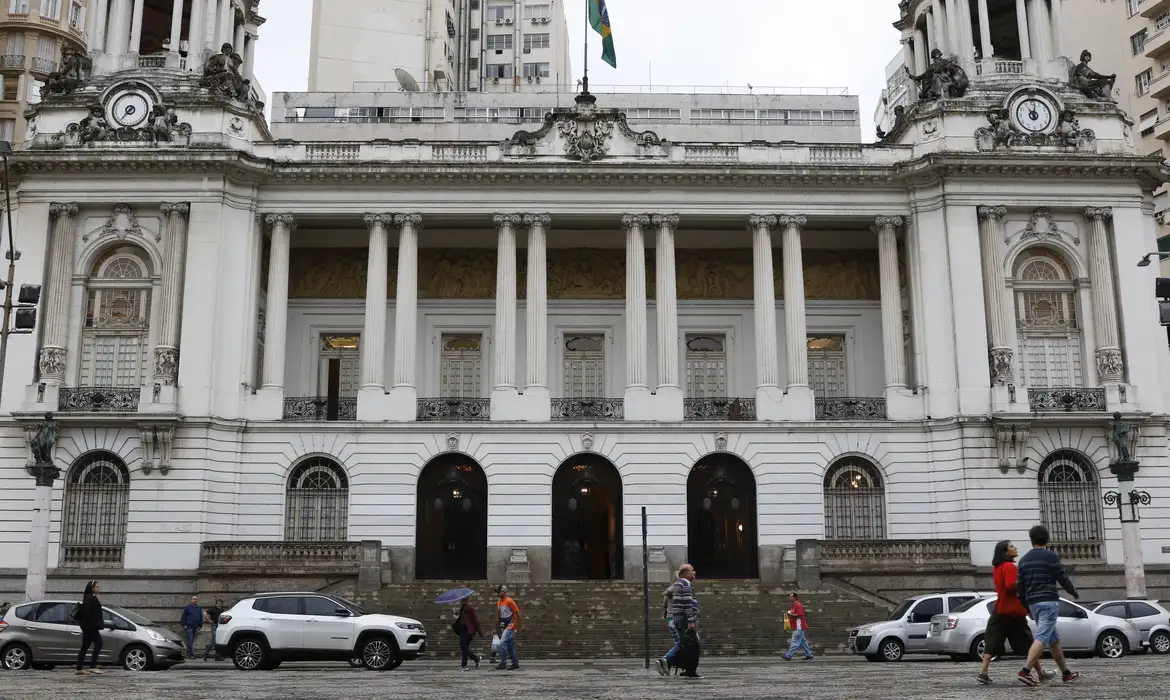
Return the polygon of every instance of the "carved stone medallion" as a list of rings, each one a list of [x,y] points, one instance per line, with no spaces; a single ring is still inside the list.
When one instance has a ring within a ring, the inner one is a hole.
[[[1009,347],[991,348],[989,355],[992,384],[997,385],[1005,385],[1013,383],[1014,379],[1013,365],[1013,352]]]
[[[602,118],[587,111],[584,111],[558,122],[558,130],[563,141],[566,157],[587,163],[605,156],[608,152],[611,138],[614,128],[614,120]]]
[[[147,231],[141,223],[133,209],[128,204],[118,204],[114,208],[105,223],[96,230],[83,234],[82,241],[87,242],[94,237],[112,236],[120,240],[125,240],[132,235],[142,237],[146,236]],[[153,232],[152,236],[156,242],[161,241],[161,233]]]

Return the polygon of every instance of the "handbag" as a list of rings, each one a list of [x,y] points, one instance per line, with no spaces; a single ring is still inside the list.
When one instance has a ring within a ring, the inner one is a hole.
[[[793,632],[793,627],[791,617],[786,613],[784,616],[784,632]]]

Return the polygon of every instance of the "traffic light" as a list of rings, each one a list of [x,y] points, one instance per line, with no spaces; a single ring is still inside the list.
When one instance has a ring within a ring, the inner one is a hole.
[[[41,285],[25,284],[21,285],[18,297],[19,304],[34,305],[38,305],[41,293]]]
[[[12,333],[32,333],[36,326],[37,310],[41,294],[41,285],[24,284],[20,288],[18,295],[18,305],[14,308],[15,316],[12,329]]]

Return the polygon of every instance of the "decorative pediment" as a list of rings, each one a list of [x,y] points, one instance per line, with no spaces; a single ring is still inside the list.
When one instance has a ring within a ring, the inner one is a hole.
[[[520,130],[501,144],[505,157],[520,158],[557,157],[584,163],[614,158],[635,158],[640,159],[667,158],[669,143],[652,131],[636,131],[630,127],[626,115],[616,109],[599,109],[586,104],[573,108],[559,108],[547,114],[543,125],[535,131]]]
[[[161,233],[149,231],[139,221],[134,211],[129,205],[119,204],[114,207],[110,216],[102,226],[86,233],[82,237],[83,242],[87,242],[94,237],[112,236],[120,240],[124,240],[131,236],[136,236],[144,238],[149,234],[157,242],[161,240]]]

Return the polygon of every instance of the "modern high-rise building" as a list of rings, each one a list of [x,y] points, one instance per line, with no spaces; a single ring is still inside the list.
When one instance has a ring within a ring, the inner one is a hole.
[[[314,0],[309,80],[310,92],[379,92],[399,89],[433,91],[543,92],[574,85],[570,61],[566,13],[564,0],[348,0],[342,2]],[[406,86],[396,76],[396,71],[405,71]]]
[[[40,100],[40,89],[47,77],[58,68],[64,46],[83,53],[87,48],[88,36],[86,20],[88,0],[7,0],[0,5],[0,112],[0,140],[21,144],[25,138],[25,110]]]

